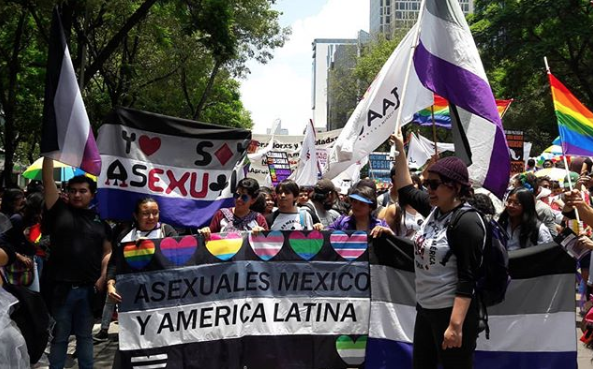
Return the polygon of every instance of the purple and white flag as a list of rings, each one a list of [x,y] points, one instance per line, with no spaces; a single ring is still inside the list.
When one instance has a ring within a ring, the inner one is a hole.
[[[155,198],[159,204],[161,221],[175,226],[196,227],[207,224],[219,208],[232,206],[237,182],[243,178],[243,162],[251,137],[251,131],[185,120],[126,108],[117,108],[107,116],[99,131],[98,143],[104,168],[98,180],[99,212],[104,219],[129,220],[137,200],[149,196]]]
[[[467,23],[457,0],[427,0],[420,26],[421,31],[420,40],[414,55],[415,72],[425,87],[448,100],[450,105],[456,154],[468,163],[469,174],[475,185],[481,185],[501,198],[507,188],[510,171],[510,163],[508,147],[496,103],[478,52]]]
[[[101,160],[87,114],[71,60],[59,13],[56,7],[53,12],[47,70],[41,144],[41,151],[42,155],[72,166],[80,168],[87,172],[98,176],[101,170]]]

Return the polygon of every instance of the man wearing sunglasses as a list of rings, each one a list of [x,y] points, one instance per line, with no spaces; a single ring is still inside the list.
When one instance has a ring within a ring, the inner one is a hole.
[[[250,209],[259,194],[259,184],[255,179],[249,178],[245,178],[238,182],[236,192],[233,194],[235,202],[235,207],[231,208],[224,208],[217,211],[212,219],[209,227],[205,227],[199,230],[206,238],[209,238],[211,233],[215,233],[237,231],[264,231],[268,230],[268,225],[263,215]]]

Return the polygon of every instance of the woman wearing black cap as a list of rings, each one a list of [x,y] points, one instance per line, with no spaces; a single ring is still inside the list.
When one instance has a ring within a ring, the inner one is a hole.
[[[456,210],[463,206],[465,200],[471,193],[467,166],[457,157],[448,157],[439,160],[428,169],[428,193],[415,188],[409,174],[401,130],[391,138],[400,154],[396,161],[396,185],[400,196],[426,218],[414,239],[415,253],[415,269],[417,313],[414,331],[413,350],[414,368],[437,368],[439,361],[444,369],[453,368],[472,368],[478,332],[478,311],[474,291],[485,233],[481,219],[476,212],[466,212],[461,215],[455,228],[448,231],[448,226]]]

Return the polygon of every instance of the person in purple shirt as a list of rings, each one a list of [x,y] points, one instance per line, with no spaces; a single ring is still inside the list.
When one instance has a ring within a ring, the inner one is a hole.
[[[371,237],[377,237],[383,234],[387,234],[394,235],[393,231],[388,227],[384,220],[380,220],[372,216],[372,212],[377,206],[376,194],[371,187],[361,186],[353,189],[349,196],[351,207],[351,215],[343,215],[328,227],[329,230],[358,230],[370,232]]]

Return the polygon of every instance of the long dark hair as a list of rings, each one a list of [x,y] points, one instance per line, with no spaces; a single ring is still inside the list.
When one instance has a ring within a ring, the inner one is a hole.
[[[538,234],[539,232],[539,224],[535,206],[535,197],[531,191],[523,187],[519,187],[512,190],[509,194],[509,196],[516,195],[517,199],[521,205],[523,210],[521,221],[521,231],[519,237],[519,241],[521,248],[525,248],[527,246],[527,242],[533,235],[533,233]],[[506,228],[509,222],[509,216],[506,207],[499,219],[499,223]]]

